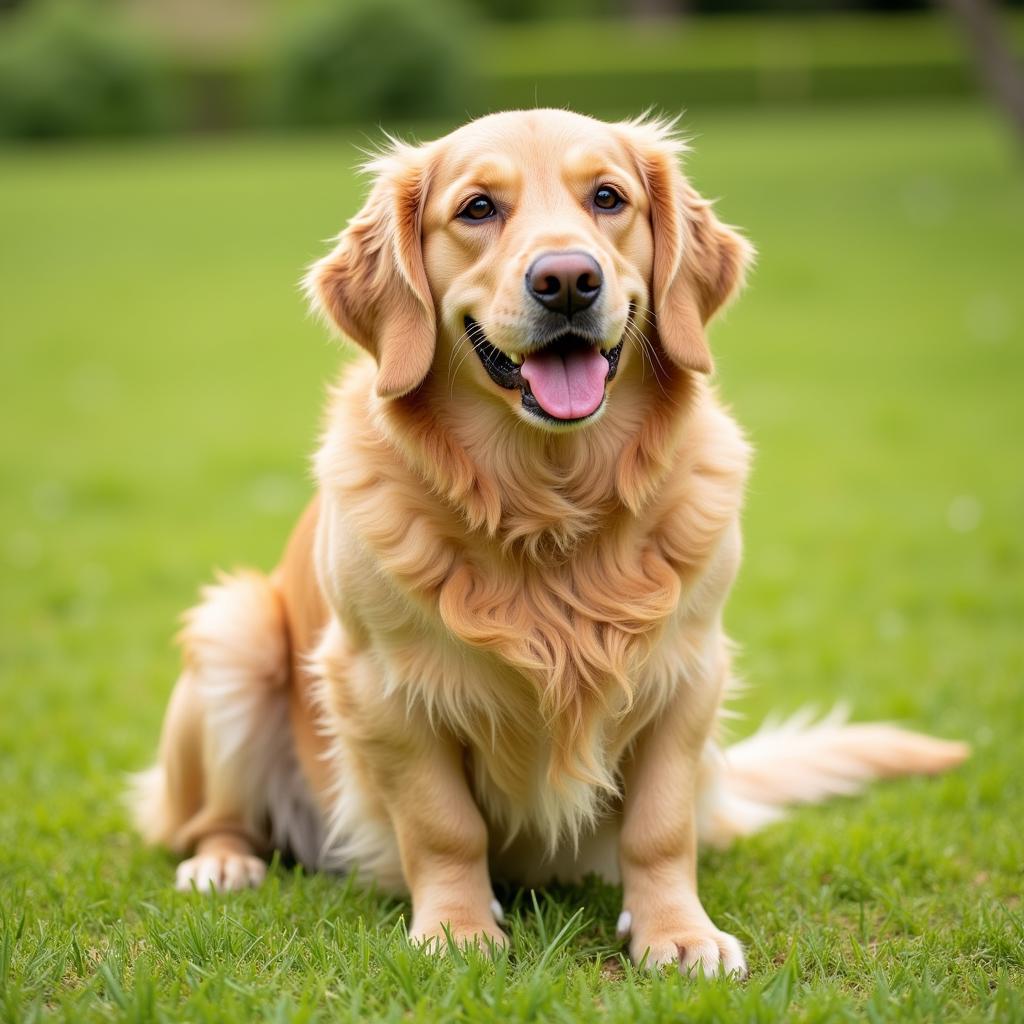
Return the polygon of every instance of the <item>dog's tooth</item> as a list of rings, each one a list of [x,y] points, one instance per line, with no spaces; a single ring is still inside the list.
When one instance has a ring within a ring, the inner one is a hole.
[[[523,356],[517,353],[510,353],[508,357],[514,364],[518,366],[522,365],[523,361]]]

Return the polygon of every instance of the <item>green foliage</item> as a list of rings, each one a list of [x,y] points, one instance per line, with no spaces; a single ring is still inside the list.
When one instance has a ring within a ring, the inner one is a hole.
[[[839,13],[784,17],[752,13],[733,17],[690,17],[663,23],[583,16],[584,0],[541,11],[513,3],[504,22],[467,0],[347,0],[337,3],[314,0],[252,8],[249,35],[222,46],[150,45],[118,21],[119,6],[94,0],[39,0],[0,18],[0,136],[82,135],[175,127],[204,131],[255,127],[379,122],[391,126],[532,105],[567,106],[609,117],[652,107],[671,112],[756,103],[777,106],[826,101],[969,95],[977,91],[976,76],[951,21],[937,13],[874,15]],[[1024,16],[1015,10],[1004,20],[1012,47],[1024,49]]]
[[[545,30],[547,20],[576,18],[581,21],[604,18],[617,15],[621,16],[625,11],[626,5],[616,0],[559,0],[554,4],[549,0],[468,0],[485,18],[498,22],[539,22],[538,28]]]
[[[330,878],[274,866],[263,890],[209,899],[172,892],[173,858],[140,845],[119,802],[124,774],[151,759],[179,658],[170,641],[179,614],[215,566],[272,565],[310,492],[308,459],[339,352],[305,310],[296,279],[358,205],[366,185],[348,172],[366,136],[8,149],[0,155],[0,382],[4,384],[0,463],[0,1020],[259,1022],[566,1022],[1007,1022],[1024,1020],[1024,754],[1023,532],[1024,296],[1019,283],[1024,194],[1018,152],[986,111],[959,105],[699,114],[683,124],[695,140],[688,171],[727,221],[742,225],[761,252],[747,292],[711,331],[720,389],[758,449],[745,517],[745,562],[726,617],[748,688],[734,732],[751,732],[769,712],[847,700],[858,719],[890,719],[973,743],[974,756],[952,775],[879,784],[863,797],[797,811],[762,834],[701,858],[701,888],[711,915],[746,944],[753,976],[742,986],[640,975],[621,960],[614,934],[620,891],[599,883],[532,894],[503,889],[513,955],[495,962],[476,953],[438,963],[407,947],[399,922],[408,905]]]
[[[318,5],[286,34],[271,77],[272,108],[277,120],[290,125],[317,125],[353,122],[376,122],[405,118],[441,117],[464,106],[468,77],[468,17],[453,1],[424,3],[420,0],[352,0]]]
[[[80,135],[118,135],[151,131],[169,123],[169,97],[155,54],[142,41],[122,27],[104,5],[45,1],[31,4],[5,20],[0,35],[0,136],[40,138]]]
[[[479,100],[480,110],[536,104],[563,105],[605,115],[621,116],[650,107],[672,112],[704,109],[712,106],[761,104],[779,106],[836,100],[955,96],[969,94],[976,86],[964,49],[950,22],[939,16],[891,16],[883,19],[835,14],[816,17],[787,18],[755,16],[691,19],[661,25],[594,20],[489,27],[481,33],[480,44],[486,75]],[[1024,19],[1009,22],[1014,42],[1024,48]],[[562,40],[572,37],[574,45],[567,50]]]

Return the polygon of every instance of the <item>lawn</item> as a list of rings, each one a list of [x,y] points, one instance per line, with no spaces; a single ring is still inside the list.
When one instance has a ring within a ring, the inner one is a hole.
[[[614,1020],[1024,1020],[1024,698],[1024,188],[1018,151],[989,114],[969,105],[715,114],[688,125],[696,137],[690,172],[728,220],[743,225],[762,253],[748,293],[713,333],[722,390],[760,451],[746,511],[746,564],[727,617],[750,688],[736,734],[751,731],[767,712],[848,700],[858,718],[891,718],[974,744],[973,760],[949,777],[879,785],[864,797],[800,811],[766,833],[701,859],[702,889],[711,915],[747,945],[753,975],[744,985],[634,975],[613,939],[618,894],[602,884],[535,893],[508,892],[513,953],[493,963],[478,955],[435,963],[402,941],[403,903],[276,865],[264,889],[220,899],[172,892],[173,860],[139,844],[119,803],[123,774],[149,759],[176,669],[175,618],[214,566],[270,565],[310,491],[308,458],[338,351],[304,312],[296,278],[357,205],[360,188],[350,169],[365,138],[218,141],[0,153],[0,632],[0,1019],[105,1020]]]

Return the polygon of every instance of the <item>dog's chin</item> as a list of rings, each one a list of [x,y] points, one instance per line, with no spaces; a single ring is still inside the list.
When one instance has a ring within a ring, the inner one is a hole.
[[[569,332],[515,360],[490,342],[482,328],[472,317],[465,316],[466,333],[488,377],[500,389],[519,392],[517,410],[521,419],[543,429],[559,432],[572,431],[591,424],[600,419],[607,405],[607,388],[617,373],[625,337],[625,332],[616,344],[605,348],[582,336]]]

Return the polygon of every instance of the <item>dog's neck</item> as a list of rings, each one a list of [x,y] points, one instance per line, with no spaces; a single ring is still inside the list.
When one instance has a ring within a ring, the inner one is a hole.
[[[692,375],[675,369],[656,375],[627,374],[618,382],[602,419],[582,429],[560,433],[545,431],[513,415],[503,401],[485,396],[454,405],[444,381],[429,379],[415,394],[379,406],[380,424],[395,449],[474,531],[481,531],[498,542],[506,554],[547,561],[568,557],[583,540],[606,527],[611,517],[640,516],[657,495],[670,468],[681,433],[703,385]]]

